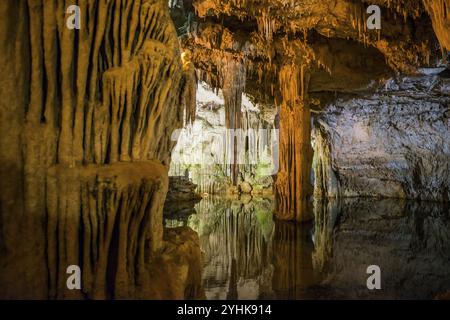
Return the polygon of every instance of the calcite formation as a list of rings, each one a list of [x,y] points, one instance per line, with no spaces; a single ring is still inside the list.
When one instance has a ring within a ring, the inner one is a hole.
[[[149,272],[148,265],[151,260],[150,256],[156,254],[163,247],[162,208],[168,187],[168,181],[165,167],[156,162],[149,161],[130,164],[121,162],[105,166],[88,165],[81,167],[68,168],[63,166],[55,166],[49,169],[47,177],[47,228],[46,232],[50,290],[50,296],[56,298],[66,298],[73,294],[82,298],[81,292],[64,290],[66,286],[66,268],[70,265],[82,266],[83,273],[83,293],[94,299],[116,298],[125,299],[136,295],[136,287],[141,284]],[[114,292],[109,292],[105,282],[106,278],[111,278],[109,285],[114,288]],[[80,235],[84,241],[79,242]]]
[[[1,99],[1,222],[1,236],[0,296],[8,298],[149,298],[158,297],[155,291],[139,294],[139,287],[152,282],[152,261],[161,256],[166,245],[163,237],[162,208],[167,188],[167,169],[170,159],[172,131],[183,124],[183,114],[190,114],[192,100],[187,89],[191,87],[192,73],[183,68],[177,37],[165,0],[77,0],[81,17],[81,29],[73,30],[66,27],[68,2],[53,0],[7,0],[0,3],[0,45],[2,52],[0,63],[4,72],[0,81]],[[84,281],[81,291],[69,291],[65,285],[68,264],[80,265]],[[175,298],[183,298],[188,282],[194,278],[190,273],[179,273],[164,284],[176,283],[178,290],[166,294]],[[184,236],[185,249],[200,254],[194,240]],[[180,265],[196,272],[191,260],[186,259]],[[181,249],[172,251],[175,259],[184,255]]]
[[[449,33],[450,27],[450,0],[439,0],[435,1],[431,0],[423,0],[424,5],[430,16],[432,20],[434,29],[441,45],[443,52],[450,50],[450,37]]]

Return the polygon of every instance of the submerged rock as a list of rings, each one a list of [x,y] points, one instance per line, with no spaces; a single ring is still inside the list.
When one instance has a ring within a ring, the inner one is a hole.
[[[347,98],[340,98],[317,117],[313,131],[315,155],[314,163],[315,177],[315,195],[321,197],[386,197],[441,201],[449,201],[450,191],[450,81],[432,75],[414,78],[406,78],[400,81],[390,80],[384,89],[367,96]]]
[[[192,182],[189,178],[181,176],[177,176],[175,177],[169,177],[169,189],[166,201],[170,202],[177,201],[190,201],[199,200],[202,198],[201,195],[196,192],[197,185]]]

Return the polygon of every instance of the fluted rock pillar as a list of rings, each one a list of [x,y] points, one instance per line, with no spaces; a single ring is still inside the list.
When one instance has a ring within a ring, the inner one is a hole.
[[[312,217],[309,208],[309,198],[312,193],[312,187],[310,182],[313,153],[311,145],[311,114],[306,97],[308,76],[304,74],[305,66],[299,69],[295,66],[284,66],[280,73],[280,83],[282,91],[283,101],[280,113],[280,123],[279,172],[277,176],[275,185],[276,201],[277,206],[275,214],[278,219],[286,220],[307,221]]]

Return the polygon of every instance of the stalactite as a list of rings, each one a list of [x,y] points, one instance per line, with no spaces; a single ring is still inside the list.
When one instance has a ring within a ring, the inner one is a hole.
[[[235,130],[241,129],[242,115],[242,95],[245,89],[246,71],[245,62],[235,61],[234,59],[226,62],[224,68],[222,71],[223,77],[223,94],[225,102],[225,128]],[[233,185],[236,185],[239,172],[239,167],[237,162],[238,158],[238,143],[235,136],[233,134],[229,134],[233,131],[227,131],[227,146],[226,150],[228,150],[227,158],[230,165],[230,173]]]
[[[183,65],[183,70],[185,74],[185,81],[183,93],[183,102],[185,110],[185,117],[184,122],[185,126],[192,123],[195,120],[196,102],[197,80],[196,77],[194,64],[192,62],[192,53],[188,50],[183,52],[181,57]]]
[[[261,11],[261,16],[258,16],[257,19],[258,27],[260,34],[264,36],[265,40],[270,44],[273,40],[273,36],[274,34],[277,30],[277,24],[276,20],[270,17],[270,13],[265,10]]]
[[[305,289],[313,285],[315,281],[311,256],[313,251],[313,243],[310,241],[305,241],[308,230],[304,225],[283,221],[278,221],[275,226],[273,252],[273,260],[274,270],[272,283],[274,292],[279,299],[305,299]]]
[[[430,15],[432,20],[434,29],[441,45],[444,56],[445,58],[445,51],[450,51],[450,0],[423,0],[426,9]]]

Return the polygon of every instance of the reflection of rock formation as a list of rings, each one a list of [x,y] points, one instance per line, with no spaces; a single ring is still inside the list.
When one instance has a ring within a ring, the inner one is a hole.
[[[197,205],[198,214],[191,217],[189,224],[199,233],[201,246],[205,258],[204,265],[203,282],[207,298],[221,299],[232,298],[294,299],[328,298],[432,298],[450,291],[450,212],[448,206],[430,203],[405,202],[394,200],[347,199],[339,201],[315,201],[315,226],[281,221],[272,221],[271,216],[273,205],[257,199],[228,200],[216,198],[207,198]],[[369,291],[366,286],[368,276],[366,272],[369,265],[380,265],[382,274],[382,291]]]
[[[168,165],[172,144],[170,137],[171,131],[182,123],[183,105],[180,101],[187,78],[183,72],[175,30],[168,14],[166,1],[112,1],[100,0],[78,1],[81,10],[82,26],[80,30],[70,30],[66,27],[65,6],[62,1],[20,0],[5,0],[0,3],[1,20],[0,24],[1,64],[5,73],[0,82],[1,98],[0,140],[1,146],[1,233],[0,296],[9,298],[130,297],[160,297],[153,292],[139,296],[139,287],[151,278],[148,267],[156,258],[167,253],[170,240],[164,242],[161,210],[167,187],[167,169],[152,159]],[[65,286],[67,264],[81,264],[83,280],[83,292],[69,292]],[[179,287],[187,286],[188,274],[183,272],[166,279],[168,285],[175,281]],[[188,267],[192,261],[176,250],[171,251],[180,255],[180,266]],[[186,236],[185,244],[195,251],[195,238]],[[178,290],[174,297],[182,298],[185,290]]]
[[[207,297],[212,298],[224,299],[228,297],[243,299],[256,299],[270,288],[270,281],[272,270],[270,258],[271,252],[271,241],[273,229],[271,202],[263,199],[251,201],[240,200],[224,200],[216,198],[204,199],[196,208],[198,214],[191,217],[189,225],[199,233],[201,245],[205,259],[203,272],[204,284]]]
[[[313,242],[311,240],[310,227],[306,224],[300,224],[289,222],[280,222],[276,223],[273,241],[273,258],[274,270],[272,282],[274,292],[277,299],[300,299],[308,298],[308,289],[315,284],[315,280],[312,262]]]
[[[310,226],[304,226],[294,223],[272,222],[273,200],[255,198],[251,201],[244,199],[239,200],[212,198],[205,199],[196,207],[198,214],[191,217],[189,225],[199,233],[201,246],[205,257],[203,280],[207,297],[217,299],[250,299],[265,298],[292,299],[305,297],[307,289],[314,283],[314,279],[311,256],[313,247],[309,232]]]
[[[316,200],[314,204],[314,214],[315,218],[314,225],[314,251],[312,258],[315,274],[323,273],[328,271],[328,264],[332,256],[333,250],[333,237],[339,215],[339,211],[335,201],[324,201]]]
[[[316,195],[328,197],[349,196],[370,196],[445,201],[450,199],[450,111],[448,107],[450,82],[435,76],[422,76],[417,78],[407,78],[399,82],[391,80],[385,88],[366,98],[339,99],[328,107],[317,119],[315,133],[315,151]]]
[[[284,220],[293,220],[302,222],[310,220],[312,218],[309,214],[308,205],[313,190],[310,179],[311,175],[312,152],[311,141],[311,115],[309,103],[307,101],[307,94],[309,83],[309,76],[304,75],[308,66],[303,56],[300,60],[294,60],[289,64],[285,65],[280,72],[280,83],[283,101],[280,114],[280,151],[279,155],[280,169],[277,175],[275,187],[276,193],[276,218]],[[300,65],[301,67],[293,67],[293,65]]]
[[[328,291],[328,295],[349,298],[432,298],[449,290],[450,286],[450,212],[448,206],[434,203],[420,203],[391,200],[367,200],[348,199],[337,202],[317,204],[323,208],[328,207],[330,211],[325,215],[317,216],[315,238],[314,267],[316,272],[323,272],[322,286]],[[369,265],[377,265],[381,267],[382,291],[369,291],[366,286],[367,275],[366,270]],[[330,229],[337,212],[338,220],[334,229]],[[318,213],[323,214],[319,208]]]

